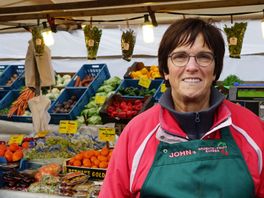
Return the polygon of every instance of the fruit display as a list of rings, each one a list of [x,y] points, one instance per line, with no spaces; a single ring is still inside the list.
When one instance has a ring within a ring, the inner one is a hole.
[[[9,145],[1,144],[0,145],[0,157],[4,157],[5,158],[7,162],[17,162],[22,159],[24,154],[23,153],[22,149],[24,148],[20,146],[16,143],[13,143]]]
[[[67,165],[80,167],[93,168],[107,168],[112,154],[112,149],[110,149],[106,147],[105,147],[100,150],[96,150],[92,149],[83,151],[74,156],[69,160],[67,161]]]

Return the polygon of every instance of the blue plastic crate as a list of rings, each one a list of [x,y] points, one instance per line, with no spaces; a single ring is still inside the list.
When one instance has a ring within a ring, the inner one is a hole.
[[[19,89],[20,87],[25,85],[24,72],[24,65],[11,65],[7,67],[2,74],[0,80],[0,88],[3,89],[10,90],[15,89]],[[17,76],[16,80],[14,80],[12,84],[8,85],[7,84],[7,83],[11,78],[15,73]]]
[[[57,99],[52,105],[49,109],[48,112],[49,112],[51,116],[51,120],[50,123],[55,124],[59,124],[60,120],[72,120],[76,119],[76,116],[80,115],[80,114],[84,107],[88,102],[93,95],[94,95],[92,90],[84,88],[65,88],[58,98]],[[69,112],[65,113],[56,113],[55,110],[57,108],[58,104],[63,104],[63,102],[68,101],[72,96],[76,96],[76,102]]]
[[[116,90],[116,93],[118,93],[120,89],[130,87],[136,88],[140,90],[141,89],[147,89],[143,87],[139,85],[138,86],[139,80],[129,79],[124,79]],[[156,80],[152,80],[150,85],[149,88],[150,90],[155,88],[156,90],[156,92],[152,95],[153,99],[156,99],[158,92],[158,90],[163,82],[163,80],[162,79],[158,79]],[[135,96],[123,95],[124,97],[133,98],[144,98],[144,96]]]
[[[8,93],[10,91],[6,90],[0,90],[0,106],[1,104],[2,99],[4,99],[4,98]]]
[[[89,75],[93,77],[94,79],[88,86],[89,89],[93,89],[91,90],[95,93],[100,86],[103,82],[103,81],[108,79],[110,78],[110,74],[106,64],[84,64],[80,69],[73,77],[66,87],[74,87],[75,82],[78,76],[82,79],[87,75]]]
[[[10,90],[1,101],[0,104],[0,109],[9,108],[15,100],[19,97],[20,93],[20,91],[18,90]],[[10,117],[10,118],[5,115],[0,115],[0,119],[11,121],[20,122],[25,122],[29,123],[32,122],[32,117],[30,116],[22,116],[14,115]]]
[[[0,65],[0,77],[4,71],[8,66],[9,65]]]

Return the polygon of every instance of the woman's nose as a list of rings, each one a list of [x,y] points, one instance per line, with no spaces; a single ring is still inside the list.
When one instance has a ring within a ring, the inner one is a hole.
[[[197,70],[199,66],[195,58],[196,57],[191,56],[193,57],[190,57],[188,63],[186,65],[186,69],[192,70],[194,70],[192,69]]]

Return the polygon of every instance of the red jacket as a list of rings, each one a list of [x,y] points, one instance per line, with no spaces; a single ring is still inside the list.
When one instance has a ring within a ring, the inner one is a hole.
[[[167,110],[158,104],[134,118],[124,129],[115,147],[99,197],[104,198],[140,197],[140,190],[151,167],[159,142],[157,129],[161,126],[162,129],[178,136],[178,141],[186,141],[186,135],[179,126],[179,125]],[[219,129],[226,126],[230,126],[230,130],[236,142],[242,153],[254,182],[256,194],[258,198],[264,198],[264,122],[259,119],[255,114],[245,108],[225,100],[220,106],[217,113],[214,118],[214,123],[210,131],[205,134],[203,139],[213,139],[219,138]],[[145,147],[142,146],[144,140],[146,143]]]

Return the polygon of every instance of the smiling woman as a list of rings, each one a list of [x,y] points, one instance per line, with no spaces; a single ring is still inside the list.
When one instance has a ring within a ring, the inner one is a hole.
[[[102,198],[107,197],[111,198],[122,197],[155,197],[160,198],[177,197],[192,198],[201,197],[205,198],[218,197],[240,197],[244,198],[255,197],[264,198],[264,170],[262,166],[264,157],[261,151],[264,147],[264,123],[250,111],[226,100],[224,95],[214,88],[215,82],[219,79],[223,66],[223,59],[225,51],[225,44],[220,29],[199,19],[190,18],[176,21],[165,32],[161,41],[158,53],[159,71],[166,81],[167,87],[158,104],[133,118],[124,129],[115,147],[99,197]]]

